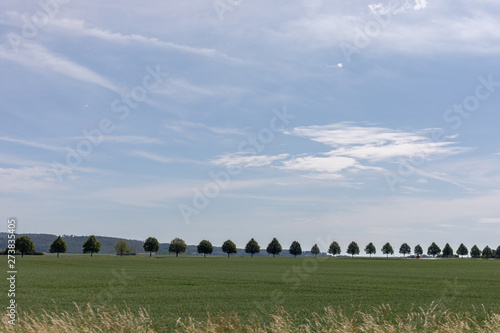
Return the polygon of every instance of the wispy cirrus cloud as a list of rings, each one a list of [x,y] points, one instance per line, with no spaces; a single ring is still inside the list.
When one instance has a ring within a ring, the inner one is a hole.
[[[165,123],[165,127],[171,130],[178,132],[184,132],[188,129],[193,128],[201,128],[207,130],[216,134],[221,134],[225,135],[229,134],[244,135],[247,133],[245,131],[240,129],[234,128],[228,128],[211,126],[201,123],[197,122],[183,121],[177,121],[166,124]]]
[[[125,144],[151,144],[160,145],[165,143],[162,140],[155,138],[143,136],[129,135],[127,135],[115,136],[108,135],[103,138],[104,142],[122,143]]]
[[[80,81],[97,85],[111,90],[115,92],[120,92],[119,88],[108,79],[101,75],[60,55],[51,52],[46,48],[38,44],[26,42],[19,46],[19,51],[15,53],[9,50],[4,47],[0,46],[0,58],[14,62],[41,72],[50,71]]]
[[[155,37],[150,37],[139,34],[130,34],[130,35],[114,32],[96,27],[87,27],[85,21],[81,20],[65,19],[61,19],[57,20],[52,20],[50,25],[63,31],[64,32],[71,32],[83,35],[90,36],[116,43],[126,44],[135,43],[140,43],[161,48],[175,50],[198,55],[210,57],[217,57],[235,62],[239,62],[242,60],[226,55],[226,54],[215,49],[189,46],[161,40]]]
[[[484,224],[500,224],[500,217],[489,217],[487,218],[480,218],[476,221],[479,223]]]
[[[297,173],[310,178],[321,179],[341,179],[362,172],[384,172],[390,163],[398,163],[401,159],[418,156],[422,160],[429,160],[458,154],[471,150],[466,147],[459,147],[455,141],[435,142],[423,134],[430,132],[431,128],[419,131],[397,130],[389,128],[373,126],[362,126],[345,122],[323,126],[306,126],[294,128],[284,134],[300,137],[324,144],[330,150],[320,153],[291,154],[287,153],[272,156],[244,154],[240,153],[228,154],[211,161],[213,164],[230,166],[257,167],[269,166]],[[432,178],[451,183],[469,189],[444,175],[419,171],[416,173],[427,178]]]
[[[190,159],[179,158],[175,157],[169,157],[162,155],[155,154],[143,151],[133,151],[129,153],[132,156],[140,157],[146,159],[166,164],[177,163],[185,163],[204,164],[202,162]]]
[[[281,154],[273,156],[265,155],[254,155],[237,152],[238,153],[229,153],[221,156],[215,159],[211,160],[211,164],[218,165],[223,165],[229,167],[258,167],[267,166],[272,164],[277,161],[283,160],[289,156],[289,154]]]
[[[0,137],[0,141],[2,141],[14,143],[22,145],[27,146],[38,148],[51,151],[55,151],[59,152],[61,151],[65,151],[64,147],[55,146],[38,142],[37,141],[33,141],[22,139],[6,137]]]

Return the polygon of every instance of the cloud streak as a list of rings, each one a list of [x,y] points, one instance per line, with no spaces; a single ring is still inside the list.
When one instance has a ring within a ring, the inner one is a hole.
[[[80,81],[97,85],[116,92],[120,92],[119,88],[106,78],[99,74],[85,67],[63,57],[50,52],[49,50],[42,46],[34,43],[23,43],[17,54],[0,46],[0,58],[2,58],[42,72],[49,71]]]

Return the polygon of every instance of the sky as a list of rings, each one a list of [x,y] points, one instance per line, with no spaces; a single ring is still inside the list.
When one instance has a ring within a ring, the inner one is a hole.
[[[295,239],[308,251],[316,242],[322,251],[334,240],[345,250],[351,241],[357,241],[362,253],[366,244],[373,241],[379,254],[383,243],[390,242],[397,252],[402,242],[427,248],[432,242],[457,248],[459,244],[498,247],[500,236],[500,56],[500,4],[496,1],[429,1],[425,0],[365,1],[163,1],[104,1],[46,0],[0,2],[0,210],[4,218],[17,217],[17,232],[110,236],[142,240],[152,235],[164,243],[178,236],[191,245],[206,239],[219,246],[229,238],[240,248],[253,236],[263,248],[276,236],[286,250]]]

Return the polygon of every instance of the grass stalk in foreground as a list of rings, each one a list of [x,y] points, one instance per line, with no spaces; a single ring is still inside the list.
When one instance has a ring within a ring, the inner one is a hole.
[[[123,332],[127,333],[158,332],[187,332],[191,333],[204,332],[216,333],[221,332],[229,332],[262,333],[266,332],[279,333],[285,332],[309,333],[316,332],[320,333],[335,332],[343,333],[380,332],[447,332],[451,333],[474,332],[500,332],[500,314],[488,314],[483,322],[478,322],[475,316],[467,312],[461,313],[453,313],[443,309],[435,303],[425,309],[421,308],[417,311],[413,311],[405,316],[389,320],[391,309],[387,304],[374,309],[372,313],[357,312],[355,316],[346,316],[342,311],[327,306],[322,313],[313,313],[306,324],[297,324],[293,315],[281,309],[277,310],[275,314],[270,314],[270,320],[266,323],[260,322],[256,317],[246,322],[240,319],[237,314],[225,315],[210,318],[203,323],[190,318],[185,319],[179,318],[174,329],[170,330],[153,323],[148,314],[143,308],[134,313],[130,308],[120,311],[117,307],[109,308],[93,307],[89,305],[85,308],[77,308],[76,315],[65,312],[59,314],[45,312],[37,317],[25,313],[20,315],[20,319],[15,326],[10,325],[5,315],[0,325],[0,332],[64,332],[68,333],[79,332]]]

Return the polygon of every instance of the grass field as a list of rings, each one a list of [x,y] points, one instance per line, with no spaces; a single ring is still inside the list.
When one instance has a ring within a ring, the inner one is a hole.
[[[177,319],[190,317],[202,321],[206,320],[208,311],[211,315],[235,312],[244,320],[250,319],[253,313],[265,321],[278,305],[296,317],[297,322],[303,322],[313,312],[321,313],[326,306],[341,310],[348,316],[358,311],[368,312],[383,304],[390,304],[391,311],[388,316],[402,316],[414,309],[428,306],[433,302],[455,313],[476,311],[479,319],[486,314],[482,306],[490,313],[500,313],[500,260],[443,259],[439,260],[430,260],[366,258],[280,258],[218,257],[164,256],[156,257],[76,256],[62,255],[59,259],[52,255],[17,258],[17,284],[16,299],[20,312],[29,311],[39,315],[42,311],[75,311],[74,302],[84,308],[86,304],[113,306],[123,309],[127,306],[133,311],[139,308],[146,308],[156,326],[173,327]],[[3,290],[8,290],[6,282]]]

